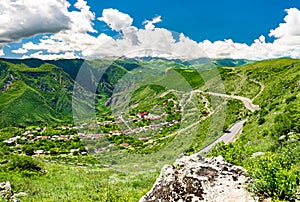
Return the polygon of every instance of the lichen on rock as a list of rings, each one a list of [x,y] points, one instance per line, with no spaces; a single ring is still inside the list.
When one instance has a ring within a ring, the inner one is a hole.
[[[167,165],[162,168],[160,175],[153,187],[147,194],[140,199],[140,202],[170,202],[174,201],[189,202],[203,201],[212,202],[251,202],[255,200],[246,189],[246,184],[250,179],[243,168],[225,162],[222,157],[204,158],[200,154],[196,154],[189,156],[184,156],[178,160],[172,165]]]
[[[21,202],[21,200],[17,198],[15,197],[17,196],[15,196],[10,183],[9,181],[5,182],[1,182],[0,185],[0,199],[6,200],[8,202]]]

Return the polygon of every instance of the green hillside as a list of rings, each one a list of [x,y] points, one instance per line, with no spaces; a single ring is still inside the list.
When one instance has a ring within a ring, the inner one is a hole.
[[[14,64],[3,61],[0,61],[1,69],[1,78],[2,76],[1,85],[2,87],[0,95],[1,111],[1,115],[0,126],[3,127],[25,125],[38,125],[48,123],[56,123],[71,121],[71,112],[70,107],[72,91],[72,79],[62,70],[54,65],[44,64],[38,67],[30,67],[24,64]]]
[[[248,118],[238,139],[234,142],[227,144],[219,144],[207,155],[212,156],[222,155],[227,161],[245,167],[254,181],[248,188],[262,199],[271,197],[275,201],[291,201],[298,197],[300,182],[300,143],[300,60],[292,59],[279,59],[256,62],[243,60],[209,60],[207,64],[192,64],[196,61],[167,60],[160,58],[120,59],[109,58],[89,61],[79,60],[67,60],[43,61],[34,59],[22,60],[0,59],[0,181],[11,181],[16,191],[25,191],[29,195],[21,198],[25,201],[101,201],[136,201],[151,188],[164,162],[160,159],[171,157],[166,153],[150,160],[146,158],[159,151],[181,151],[179,157],[182,153],[189,154],[197,152],[227,131],[229,127],[238,121]],[[86,114],[85,107],[96,109],[97,123],[87,121],[71,129],[73,122],[72,101],[78,104],[77,113]],[[244,104],[233,96],[242,96],[251,100],[262,108],[254,113],[245,108]],[[132,162],[131,154],[142,154],[146,161]],[[209,96],[208,91],[223,93],[231,97],[222,98],[215,95]],[[16,136],[27,137],[12,143],[3,141]],[[37,150],[44,150],[44,154],[33,158],[29,157]],[[73,96],[75,79],[78,83],[78,96]],[[79,141],[78,132],[91,137]],[[91,94],[96,93],[95,102],[87,103],[87,98],[95,99]],[[139,87],[130,93],[130,87],[135,85]],[[222,82],[221,86],[215,85],[219,78]],[[121,109],[126,103],[128,111]],[[75,134],[75,138],[65,139]],[[213,63],[217,68],[211,69]],[[209,59],[198,59],[202,62]],[[119,160],[120,155],[125,158]],[[28,162],[28,166],[21,162]]]
[[[27,125],[41,125],[72,123],[73,116],[72,113],[72,101],[74,82],[81,67],[88,69],[84,73],[84,80],[77,80],[81,87],[81,96],[85,96],[88,90],[94,86],[98,85],[98,91],[94,91],[99,96],[96,102],[97,108],[100,112],[106,111],[104,104],[111,95],[115,84],[121,76],[125,74],[127,70],[123,67],[113,63],[109,60],[101,61],[65,60],[45,61],[34,59],[21,60],[1,59],[0,62],[0,101],[1,113],[0,127]],[[101,79],[97,85],[94,76],[103,72]],[[80,97],[75,97],[75,102],[81,103]],[[130,63],[126,66],[131,69]]]
[[[251,176],[258,179],[252,189],[262,197],[273,197],[282,200],[288,200],[295,196],[299,183],[300,161],[299,156],[300,148],[299,144],[300,138],[300,110],[300,61],[292,59],[279,59],[259,62],[233,69],[226,69],[222,71],[222,77],[227,88],[227,92],[245,96],[247,93],[249,97],[254,98],[254,102],[261,106],[261,110],[251,115],[243,130],[241,137],[234,143],[227,145],[218,145],[210,155],[222,155],[228,161],[247,168]],[[263,154],[255,158],[252,154]],[[259,86],[263,89],[260,93]]]

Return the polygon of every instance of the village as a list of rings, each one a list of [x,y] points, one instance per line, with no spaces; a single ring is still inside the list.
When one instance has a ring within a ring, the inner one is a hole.
[[[167,129],[178,128],[181,118],[181,105],[176,101],[172,99],[164,101],[163,106],[165,110],[168,105],[168,110],[159,115],[155,115],[148,111],[138,111],[134,116],[130,116],[130,119],[124,120],[122,112],[118,117],[105,118],[95,123],[84,123],[75,126],[69,125],[54,127],[36,127],[28,129],[17,135],[4,141],[3,144],[9,147],[13,151],[20,154],[33,155],[57,155],[61,154],[74,155],[87,155],[88,151],[83,144],[84,140],[97,140],[102,141],[103,138],[111,141],[110,144],[100,148],[93,148],[93,152],[97,153],[106,149],[106,147],[112,147],[127,148],[132,146],[131,143],[135,136],[134,142],[138,142],[146,145],[148,141],[153,141],[152,136],[143,135],[150,131],[154,131],[155,134],[162,133]],[[97,132],[92,133],[90,129]]]

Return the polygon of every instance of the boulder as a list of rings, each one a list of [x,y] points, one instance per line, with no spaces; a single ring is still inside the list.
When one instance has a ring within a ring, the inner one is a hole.
[[[11,185],[9,181],[5,182],[1,182],[0,185],[0,199],[3,199],[7,201],[16,202],[21,202],[21,200],[17,198],[16,199],[16,195],[14,195]]]
[[[212,202],[249,202],[256,201],[246,189],[246,184],[250,179],[243,168],[225,162],[222,157],[210,158],[203,158],[200,154],[196,154],[189,156],[185,156],[176,161],[173,165],[167,165],[162,168],[160,176],[156,181],[153,187],[146,195],[141,198],[139,202],[170,202],[174,201],[189,202],[203,201]]]
[[[10,182],[4,182],[0,183],[1,199],[11,199],[13,196],[14,195],[11,187]]]

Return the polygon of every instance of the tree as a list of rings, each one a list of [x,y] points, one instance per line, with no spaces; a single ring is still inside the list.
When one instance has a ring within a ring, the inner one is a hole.
[[[34,149],[31,145],[27,145],[25,146],[24,147],[23,152],[27,155],[32,156],[30,155],[34,155]]]

